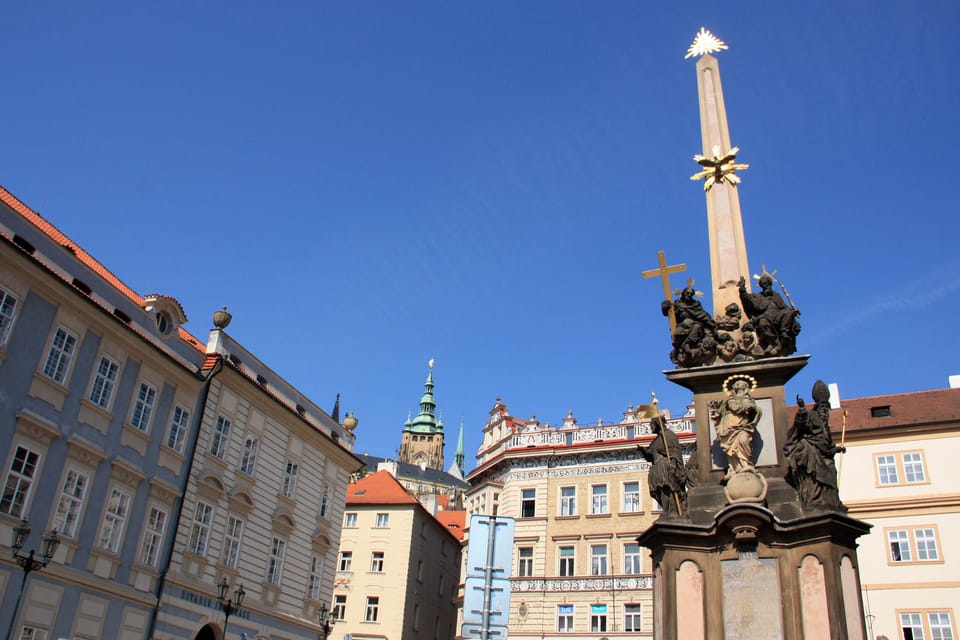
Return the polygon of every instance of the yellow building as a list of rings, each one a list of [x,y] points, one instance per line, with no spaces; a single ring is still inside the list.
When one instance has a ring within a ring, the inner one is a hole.
[[[507,406],[498,399],[484,428],[477,466],[468,476],[471,487],[466,497],[467,518],[474,514],[516,517],[509,623],[510,639],[558,640],[564,638],[652,638],[652,580],[649,554],[638,545],[637,538],[658,516],[659,506],[649,495],[646,478],[649,465],[637,450],[654,439],[648,422],[631,406],[618,423],[581,427],[570,414],[558,428],[509,415]],[[687,455],[695,440],[692,416],[667,421],[679,437]]]
[[[957,614],[960,603],[960,476],[956,468],[960,460],[960,388],[946,389],[844,400],[831,416],[832,430],[842,430],[842,411],[847,412],[845,442],[847,453],[839,457],[841,498],[848,507],[850,515],[873,524],[873,531],[861,539],[859,553],[864,606],[869,637],[908,640],[951,640],[958,637]],[[842,433],[834,433],[834,440],[839,443]]]

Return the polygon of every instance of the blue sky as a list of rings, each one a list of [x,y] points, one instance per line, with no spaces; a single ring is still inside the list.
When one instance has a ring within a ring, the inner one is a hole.
[[[749,165],[740,190],[751,270],[775,267],[803,314],[798,350],[813,356],[786,391],[808,397],[814,379],[838,383],[844,398],[940,388],[959,370],[956,325],[960,297],[955,152],[960,146],[960,97],[954,65],[960,6],[955,2],[484,2],[176,2],[10,2],[0,5],[4,82],[0,113],[0,183],[50,220],[139,292],[171,294],[183,303],[192,333],[204,339],[214,310],[226,304],[235,317],[228,332],[321,405],[330,407],[337,392],[359,419],[357,452],[394,456],[407,411],[416,411],[430,357],[435,358],[436,397],[447,427],[449,465],[461,417],[465,422],[469,469],[494,398],[502,397],[513,414],[557,424],[571,409],[582,424],[616,420],[630,403],[647,402],[652,390],[676,414],[691,400],[688,392],[665,381],[670,341],[658,283],[639,277],[664,249],[669,263],[684,262],[700,287],[709,290],[706,216],[702,187],[689,181],[700,145],[694,61],[682,57],[701,25],[731,46],[719,56],[732,139]]]

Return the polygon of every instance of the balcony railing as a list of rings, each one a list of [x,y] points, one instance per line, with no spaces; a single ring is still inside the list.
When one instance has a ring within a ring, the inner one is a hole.
[[[625,591],[648,590],[653,588],[651,575],[629,575],[625,576],[603,576],[544,578],[511,578],[511,592],[558,592],[589,591]]]

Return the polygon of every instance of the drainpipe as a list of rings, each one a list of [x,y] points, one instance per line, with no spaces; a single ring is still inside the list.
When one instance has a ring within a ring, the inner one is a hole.
[[[160,607],[161,598],[165,585],[165,579],[170,567],[173,551],[182,514],[185,494],[193,473],[196,457],[196,447],[206,411],[207,401],[212,380],[223,368],[223,357],[218,355],[216,362],[204,381],[200,407],[189,447],[189,456],[188,469],[180,488],[182,496],[176,504],[169,541],[165,550],[163,566],[159,573],[155,592],[156,598],[155,604],[151,611],[146,637],[148,640],[152,640]]]

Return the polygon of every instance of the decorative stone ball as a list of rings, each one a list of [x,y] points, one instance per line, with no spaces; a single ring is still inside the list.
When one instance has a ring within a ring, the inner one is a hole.
[[[353,413],[349,412],[343,422],[342,425],[347,431],[352,432],[356,427],[358,423],[358,419],[354,417]]]
[[[733,475],[727,482],[725,488],[725,492],[728,502],[732,504],[747,502],[763,502],[766,496],[767,490],[767,483],[764,477],[756,472],[745,471]]]

